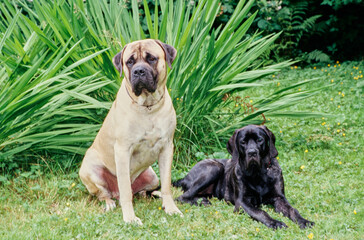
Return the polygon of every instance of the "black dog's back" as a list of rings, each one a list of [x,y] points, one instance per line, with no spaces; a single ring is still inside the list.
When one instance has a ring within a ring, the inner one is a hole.
[[[197,204],[197,200],[200,198],[204,198],[203,204],[209,204],[208,200],[205,198],[213,196],[222,199],[221,193],[223,188],[223,179],[225,170],[225,166],[228,160],[226,159],[207,159],[197,163],[184,178],[172,183],[176,187],[181,187],[184,192],[184,194],[177,199],[182,202],[187,202],[191,204]]]
[[[176,181],[172,182],[173,187],[181,187],[184,192],[187,191],[190,186],[190,181],[196,177],[192,175],[195,175],[197,176],[208,170],[208,168],[210,168],[214,166],[220,169],[225,168],[226,163],[229,159],[205,159],[195,164],[185,177]]]

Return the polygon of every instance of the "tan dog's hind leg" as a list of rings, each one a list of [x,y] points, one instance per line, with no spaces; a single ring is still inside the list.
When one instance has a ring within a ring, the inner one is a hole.
[[[81,180],[88,190],[91,195],[96,195],[100,201],[105,201],[106,204],[105,209],[107,211],[114,209],[116,206],[115,201],[111,199],[113,197],[113,193],[110,191],[108,181],[103,180],[104,173],[104,168],[101,164],[98,158],[96,150],[90,148],[86,153],[81,166],[79,173]],[[116,183],[116,177],[115,179],[115,185]],[[118,195],[116,192],[114,195]],[[113,174],[109,173],[111,176]]]
[[[144,171],[136,178],[132,184],[132,188],[133,194],[137,193],[141,191],[151,191],[156,189],[157,187],[158,189],[159,181],[159,180],[156,174],[152,168],[150,167]]]
[[[171,189],[171,168],[173,157],[173,145],[172,141],[170,141],[167,146],[165,146],[160,154],[159,159],[159,165],[161,181],[161,189],[162,201],[163,201],[162,205],[164,209],[167,214],[178,214],[183,215],[180,210],[176,206],[172,196]]]

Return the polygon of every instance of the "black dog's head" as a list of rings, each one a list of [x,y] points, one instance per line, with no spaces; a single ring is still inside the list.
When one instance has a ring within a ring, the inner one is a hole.
[[[278,153],[275,147],[275,136],[267,127],[263,126],[251,125],[246,126],[246,127],[236,130],[233,135],[230,139],[227,145],[227,149],[232,156],[232,159],[238,162],[241,166],[243,171],[245,171],[247,175],[253,175],[256,173],[260,172],[260,169],[265,168],[269,166],[270,159],[276,157]]]

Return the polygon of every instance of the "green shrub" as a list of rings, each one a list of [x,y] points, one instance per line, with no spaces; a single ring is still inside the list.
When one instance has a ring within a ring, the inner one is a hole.
[[[341,7],[346,6],[344,5],[355,4],[359,4],[363,2],[362,0],[322,0],[321,5],[327,5],[331,7],[333,7],[333,9],[337,10]]]
[[[274,0],[275,1],[257,0],[255,8],[259,9],[259,13],[255,21],[256,26],[264,32],[262,33],[266,35],[268,34],[282,32],[280,37],[271,48],[272,53],[271,56],[277,60],[284,59],[295,58],[302,56],[302,52],[298,47],[301,39],[304,35],[309,36],[315,29],[315,23],[320,16],[321,15],[315,15],[308,17],[307,13],[309,9],[308,2],[302,1],[292,1],[286,0],[282,1]],[[310,61],[315,60],[329,61],[330,59],[327,55],[321,52],[319,57],[317,50],[315,53],[305,54],[301,59]]]
[[[277,92],[251,107],[252,111],[245,111],[240,108],[234,108],[232,95],[238,91],[244,96],[244,89],[263,86],[256,81],[261,77],[276,72],[292,63],[284,62],[262,68],[263,61],[258,58],[272,45],[279,35],[269,35],[261,38],[258,33],[251,36],[245,35],[257,13],[247,17],[254,1],[240,1],[230,19],[225,25],[213,30],[213,24],[221,8],[218,2],[213,0],[201,0],[196,6],[190,2],[157,1],[154,8],[156,15],[152,16],[145,0],[143,4],[148,30],[143,30],[140,21],[137,1],[132,1],[132,10],[128,12],[122,0],[85,1],[80,0],[54,1],[38,0],[33,2],[34,6],[29,7],[24,0],[16,3],[6,0],[0,6],[2,13],[0,24],[1,39],[0,44],[1,53],[0,102],[0,158],[17,161],[21,161],[21,157],[45,151],[51,154],[67,151],[82,155],[95,136],[109,108],[121,81],[110,60],[126,43],[149,36],[175,46],[178,51],[178,55],[168,76],[168,85],[177,114],[178,125],[175,136],[176,158],[186,161],[191,152],[202,151],[206,152],[212,146],[224,149],[224,141],[229,137],[234,129],[249,123],[263,123],[262,114],[296,114],[280,112],[283,108],[294,104],[314,93],[310,92],[291,93],[289,90],[296,86],[288,87]]]
[[[364,8],[364,0],[325,0],[317,1],[311,0],[306,2],[308,2],[310,11],[307,13],[307,17],[318,14],[323,16],[316,22],[313,34],[305,36],[300,43],[299,48],[304,52],[310,52],[316,49],[321,51],[330,55],[331,59],[343,61],[346,60],[361,60],[364,54],[364,46],[360,40],[364,38],[364,23],[362,15]]]

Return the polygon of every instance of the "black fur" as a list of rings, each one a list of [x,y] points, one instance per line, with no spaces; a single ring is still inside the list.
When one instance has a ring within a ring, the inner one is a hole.
[[[206,205],[211,204],[208,199],[210,197],[216,197],[222,199],[235,205],[234,212],[238,212],[242,209],[254,219],[261,222],[267,226],[274,229],[288,226],[284,223],[272,218],[264,211],[258,208],[262,204],[268,204],[273,205],[276,211],[281,213],[295,222],[302,228],[311,227],[314,223],[303,218],[296,209],[291,206],[285,197],[284,190],[284,182],[281,169],[276,158],[278,153],[275,147],[275,136],[269,129],[264,126],[249,125],[243,128],[236,130],[226,146],[232,157],[231,159],[206,159],[196,164],[187,175],[186,177],[174,183],[174,186],[182,187],[184,194],[177,198],[181,202],[193,204],[197,205],[199,198],[202,198],[201,204]]]

